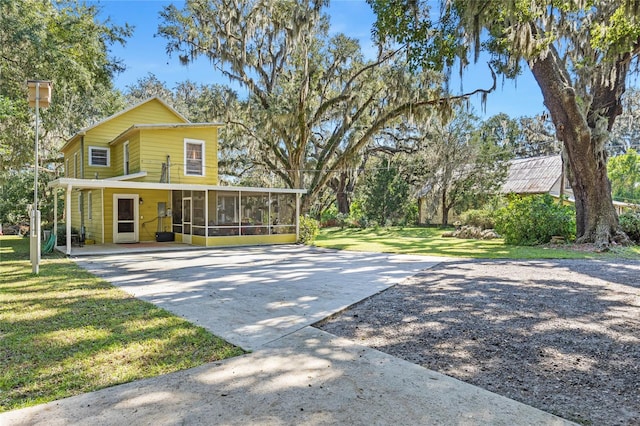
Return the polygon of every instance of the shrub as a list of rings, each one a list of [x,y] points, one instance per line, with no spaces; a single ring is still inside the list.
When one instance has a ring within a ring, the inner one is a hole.
[[[404,215],[404,219],[398,224],[403,225],[414,225],[418,224],[419,216],[419,210],[417,200],[414,199],[405,206]]]
[[[338,221],[337,219],[339,214],[337,209],[335,205],[332,205],[321,213],[320,219],[320,223],[322,227],[329,227],[338,225]]]
[[[319,232],[319,222],[312,218],[305,216],[300,216],[299,221],[299,233],[298,242],[304,244],[312,244]]]
[[[339,213],[336,216],[336,224],[342,229],[344,229],[347,224],[348,218],[349,220],[349,214]]]
[[[474,209],[463,212],[460,216],[460,221],[465,225],[481,228],[482,230],[495,228],[494,214],[492,211],[484,209]]]
[[[62,245],[66,245],[66,224],[63,222],[59,222],[57,225],[57,231],[58,231],[56,244],[59,246]],[[45,230],[49,230],[53,232],[53,223],[48,223],[44,225],[43,224],[42,229]],[[73,227],[72,226],[71,231],[72,234],[78,234],[79,232],[77,228]]]
[[[629,238],[637,244],[640,244],[640,212],[625,212],[619,216],[619,220],[622,230],[626,233]]]
[[[505,243],[515,245],[534,245],[548,243],[553,236],[561,236],[566,240],[574,239],[575,231],[575,215],[573,206],[561,205],[548,194],[533,196],[512,196],[509,200],[508,205],[498,210],[495,219],[495,230],[504,237]]]

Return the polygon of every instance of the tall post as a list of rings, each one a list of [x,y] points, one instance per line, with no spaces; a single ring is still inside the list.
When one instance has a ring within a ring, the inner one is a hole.
[[[35,153],[34,168],[34,203],[31,211],[30,232],[30,257],[32,265],[32,272],[39,275],[39,268],[41,252],[41,214],[38,203],[38,184],[39,162],[39,110],[41,106],[47,108],[49,105],[51,94],[51,81],[32,80],[27,82],[29,90],[29,105],[35,107],[35,114],[36,118],[35,125],[35,143],[34,149]],[[41,99],[41,86],[45,91],[45,97]]]
[[[40,82],[36,82],[35,112],[36,116],[35,127],[35,147],[34,176],[34,206],[32,210],[31,223],[31,236],[30,245],[31,253],[32,273],[37,274],[39,273],[40,256],[41,247],[40,238],[40,212],[38,202],[38,190],[39,156],[39,122]]]

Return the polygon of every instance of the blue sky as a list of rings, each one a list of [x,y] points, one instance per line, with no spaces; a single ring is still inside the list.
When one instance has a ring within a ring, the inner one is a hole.
[[[122,25],[126,22],[136,27],[133,35],[124,47],[117,45],[112,48],[112,55],[122,60],[127,69],[115,79],[116,87],[125,90],[127,86],[152,73],[171,88],[186,80],[207,84],[215,83],[228,84],[229,82],[212,68],[205,58],[187,66],[181,65],[176,57],[169,57],[166,52],[166,39],[155,35],[160,19],[158,14],[164,6],[174,3],[180,7],[184,2],[157,0],[102,0],[87,2],[101,5],[103,18],[109,17],[114,24]],[[516,81],[508,80],[498,80],[498,88],[487,97],[486,112],[481,110],[479,97],[471,100],[478,114],[487,117],[503,112],[513,117],[539,114],[545,110],[540,90],[528,69]],[[341,33],[360,39],[363,51],[375,51],[370,39],[371,27],[375,17],[364,0],[332,0],[328,10],[331,20],[331,29],[333,33]],[[491,83],[490,73],[485,63],[480,62],[467,70],[463,76],[462,87],[465,91],[490,87]],[[450,87],[453,93],[461,93],[461,83],[455,75]]]

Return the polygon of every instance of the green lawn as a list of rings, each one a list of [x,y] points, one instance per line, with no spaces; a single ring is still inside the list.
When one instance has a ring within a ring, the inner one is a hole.
[[[29,239],[5,236],[0,239],[0,412],[50,401],[134,380],[163,374],[242,354],[242,350],[212,335],[205,330],[150,304],[139,300],[88,273],[65,258],[53,255],[43,258],[39,276],[33,276],[28,258]]]
[[[391,228],[365,229],[350,229],[328,228],[322,229],[315,242],[316,246],[320,247],[360,251],[369,251],[454,257],[479,258],[493,259],[498,258],[529,259],[552,258],[556,259],[573,258],[594,258],[610,256],[636,258],[640,259],[640,248],[636,247],[620,249],[605,254],[573,249],[571,245],[555,247],[526,247],[505,245],[501,239],[493,240],[477,240],[450,238],[442,238],[443,230],[438,228],[413,227],[403,228]]]

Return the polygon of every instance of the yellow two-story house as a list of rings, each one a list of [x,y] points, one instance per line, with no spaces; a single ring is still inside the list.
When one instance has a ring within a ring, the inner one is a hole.
[[[220,186],[218,180],[218,123],[192,123],[159,98],[155,97],[116,114],[75,134],[63,147],[65,176],[50,183],[57,197],[59,193],[65,198],[66,252],[70,255],[73,240],[87,240],[100,244],[119,244],[152,241],[172,241],[204,246],[289,243],[297,240],[300,197],[306,190],[297,189]]]

